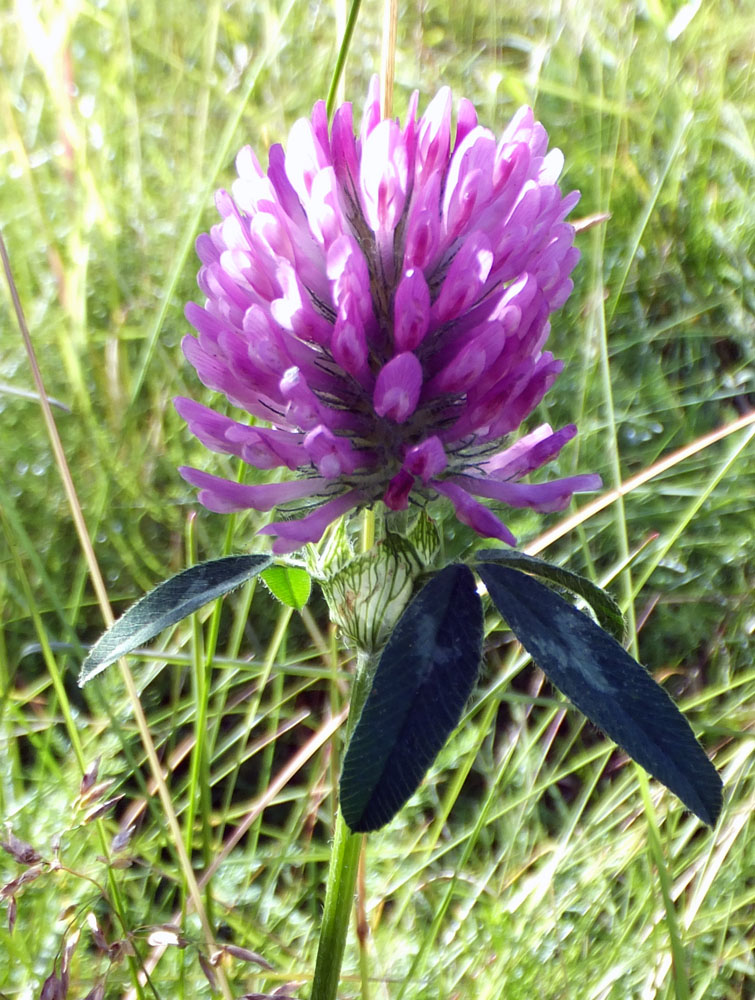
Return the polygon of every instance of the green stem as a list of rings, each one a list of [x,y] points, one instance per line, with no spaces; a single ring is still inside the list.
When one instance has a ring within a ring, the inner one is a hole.
[[[354,902],[360,851],[363,835],[352,833],[347,826],[339,809],[336,818],[334,839],[327,879],[325,901],[312,989],[309,1000],[336,1000],[349,923]],[[377,657],[360,650],[358,654],[346,735],[347,741],[352,732],[370,688]]]
[[[335,835],[329,869],[325,903],[312,990],[310,1000],[336,1000],[348,928],[353,905],[362,835],[352,833],[346,825],[339,810],[336,820]]]

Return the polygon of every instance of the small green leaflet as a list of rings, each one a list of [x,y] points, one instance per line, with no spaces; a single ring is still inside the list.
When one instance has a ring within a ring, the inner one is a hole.
[[[479,550],[475,557],[478,562],[494,562],[511,568],[518,569],[562,587],[581,597],[590,605],[600,625],[620,642],[624,639],[626,628],[624,617],[617,603],[607,592],[587,578],[575,572],[534,557],[517,550],[499,549]]]
[[[309,573],[303,568],[277,564],[269,567],[262,572],[261,576],[264,582],[273,595],[282,603],[296,610],[301,610],[307,603],[311,590],[311,579]]]
[[[475,566],[498,610],[517,638],[550,680],[594,723],[652,775],[677,795],[703,822],[713,827],[722,808],[722,783],[714,767],[693,734],[691,727],[663,688],[617,642],[580,611],[527,574],[491,563]]]
[[[340,803],[345,823],[355,832],[373,831],[388,823],[413,794],[459,720],[476,681],[482,653],[483,622],[482,605],[471,570],[464,565],[450,565],[436,575],[410,603],[399,620],[380,657],[372,684],[346,752],[340,782]]]
[[[265,555],[244,555],[224,557],[192,566],[160,584],[129,608],[95,644],[83,665],[79,677],[79,686],[84,685],[120,657],[143,645],[162,631],[190,615],[204,605],[240,586],[269,566],[272,558]]]

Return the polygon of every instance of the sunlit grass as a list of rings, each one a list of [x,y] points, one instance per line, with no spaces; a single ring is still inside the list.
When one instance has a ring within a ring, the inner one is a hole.
[[[725,779],[727,804],[714,837],[654,783],[650,790],[685,963],[676,969],[637,771],[491,630],[484,674],[465,720],[416,796],[389,827],[368,839],[366,882],[369,959],[375,998],[745,997],[753,982],[755,684],[753,574],[755,470],[751,429],[744,427],[637,487],[550,544],[545,554],[608,584],[637,622],[640,657],[675,696]],[[257,515],[228,520],[200,511],[175,466],[211,462],[171,409],[172,396],[203,394],[180,352],[184,301],[196,296],[193,237],[215,221],[211,193],[231,181],[234,151],[248,141],[260,154],[326,93],[337,47],[331,7],[302,4],[60,6],[48,1],[2,13],[0,219],[48,393],[65,405],[55,416],[111,601],[118,610],[189,561],[253,547]],[[543,415],[554,423],[577,420],[581,435],[559,461],[562,474],[598,470],[612,487],[752,410],[755,348],[753,4],[704,4],[678,35],[680,4],[407,4],[400,21],[395,96],[397,114],[418,86],[422,105],[442,82],[475,101],[482,122],[499,132],[519,103],[530,101],[566,158],[565,183],[583,191],[575,216],[609,211],[611,219],[582,233],[576,293],[554,323],[553,350],[567,365]],[[209,988],[196,956],[207,951],[119,674],[114,667],[81,692],[74,681],[84,652],[103,626],[40,415],[20,338],[4,293],[0,370],[2,539],[0,543],[0,815],[51,864],[19,891],[15,930],[0,926],[0,990],[10,996],[37,997],[66,936],[83,929],[71,970],[71,996],[82,996],[107,974],[108,996],[192,997]],[[328,738],[348,698],[348,660],[316,595],[304,617],[280,607],[262,587],[250,585],[129,660],[216,938],[259,952],[273,971],[226,954],[221,963],[236,995],[297,983],[289,992],[305,997],[312,975],[341,744]],[[368,77],[378,64],[380,9],[365,2],[346,71],[346,93],[360,113]],[[76,743],[85,767],[96,759],[120,800],[98,825],[84,821]],[[356,938],[348,944],[342,996],[360,995]],[[523,512],[513,526],[527,543],[553,524]],[[156,926],[176,922],[188,947],[148,942]],[[85,916],[93,911],[108,942],[130,941],[108,953],[98,948]],[[132,840],[104,864],[114,834],[134,824]],[[2,881],[17,879],[23,868],[2,854]],[[141,964],[150,968],[150,984],[135,986]]]

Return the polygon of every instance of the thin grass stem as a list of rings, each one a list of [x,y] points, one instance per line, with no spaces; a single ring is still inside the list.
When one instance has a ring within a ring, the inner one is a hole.
[[[336,60],[326,100],[326,106],[328,118],[332,117],[340,82],[356,25],[361,5],[361,0],[352,0],[343,36]]]
[[[381,46],[380,101],[382,118],[387,119],[392,116],[393,94],[395,71],[395,63],[398,19],[398,0],[384,0],[383,7],[382,41]]]

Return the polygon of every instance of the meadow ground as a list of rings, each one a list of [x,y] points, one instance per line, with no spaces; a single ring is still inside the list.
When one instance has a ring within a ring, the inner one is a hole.
[[[341,995],[396,1000],[428,998],[737,998],[755,995],[755,665],[755,421],[755,6],[751,0],[548,3],[427,0],[403,4],[399,24],[394,108],[399,115],[416,87],[422,109],[442,83],[474,101],[481,121],[499,134],[520,103],[531,103],[566,160],[564,186],[583,192],[575,217],[611,216],[581,233],[575,292],[555,320],[550,347],[567,365],[539,417],[581,429],[550,473],[600,471],[608,488],[630,481],[624,495],[560,533],[542,534],[564,521],[520,512],[509,521],[522,542],[610,587],[628,615],[635,652],[677,700],[726,782],[724,813],[712,834],[568,707],[490,619],[485,670],[468,712],[417,795],[388,827],[368,839],[362,894],[368,938],[348,942]],[[5,892],[0,929],[0,996],[35,998],[79,929],[68,996],[83,997],[104,981],[107,995],[173,998],[204,996],[222,968],[233,995],[270,992],[287,983],[304,998],[314,965],[340,749],[330,721],[347,703],[349,662],[317,594],[300,615],[252,584],[172,630],[130,660],[133,691],[115,666],[80,691],[75,675],[104,624],[45,427],[7,287],[3,282],[0,351],[0,760],[0,817],[42,857],[30,866],[2,854],[1,883],[33,875]],[[221,517],[202,511],[175,468],[186,463],[236,475],[234,464],[201,449],[171,407],[176,394],[210,400],[180,352],[186,300],[198,298],[193,239],[215,221],[211,192],[232,182],[235,151],[249,142],[261,156],[328,90],[338,38],[332,5],[306,2],[107,3],[42,1],[0,11],[0,219],[15,278],[91,540],[115,611],[192,561],[250,549],[260,516]],[[135,698],[143,711],[217,942],[229,946],[214,969],[136,722]],[[380,7],[365,0],[345,67],[345,93],[360,114],[369,76],[379,67]],[[116,803],[96,820],[79,784],[96,759]],[[133,825],[133,836],[115,853],[112,838]]]

